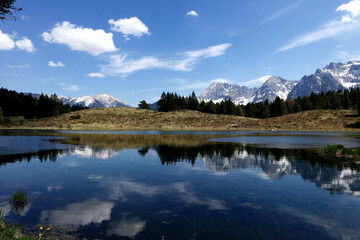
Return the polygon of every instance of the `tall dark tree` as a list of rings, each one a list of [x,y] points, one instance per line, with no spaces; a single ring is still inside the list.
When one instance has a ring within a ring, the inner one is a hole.
[[[16,17],[13,15],[17,12],[18,12],[22,10],[22,8],[15,7],[16,0],[0,0],[0,20],[5,21],[3,20],[8,20],[12,18],[15,20],[16,20]]]
[[[2,108],[0,106],[0,123],[3,122],[3,117]]]
[[[146,101],[144,100],[143,100],[138,104],[138,108],[142,109],[146,109],[149,110],[150,108],[150,107]]]
[[[189,96],[189,100],[188,102],[190,111],[191,110],[198,110],[199,104],[198,100],[195,94],[195,92],[192,92],[191,96]]]

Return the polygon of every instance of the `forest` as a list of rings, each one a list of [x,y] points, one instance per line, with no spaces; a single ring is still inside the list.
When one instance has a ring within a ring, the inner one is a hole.
[[[64,104],[57,98],[56,94],[50,96],[42,94],[38,97],[35,97],[30,94],[21,93],[3,88],[0,88],[0,118],[3,116],[22,116],[26,119],[42,118],[54,116],[66,113],[73,111],[85,109],[85,107],[78,105],[71,106],[68,104]]]
[[[277,97],[272,103],[267,100],[263,102],[251,103],[244,105],[237,105],[229,99],[226,99],[218,103],[199,101],[194,92],[190,95],[186,97],[177,95],[176,93],[162,93],[161,98],[158,103],[159,111],[163,111],[165,112],[183,109],[197,110],[203,112],[215,114],[225,114],[256,118],[266,118],[273,117],[310,110],[325,110],[330,109],[334,110],[339,109],[357,109],[360,113],[360,92],[359,88],[351,88],[351,89],[323,92],[319,94],[312,93],[310,96],[298,97],[295,99],[290,99],[284,100]]]

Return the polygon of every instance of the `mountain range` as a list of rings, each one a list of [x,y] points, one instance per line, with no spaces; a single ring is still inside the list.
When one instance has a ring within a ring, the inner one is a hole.
[[[331,63],[322,69],[317,69],[315,73],[308,76],[306,75],[298,81],[293,81],[274,76],[269,77],[262,86],[251,88],[235,84],[223,83],[212,83],[209,87],[205,89],[199,97],[199,100],[219,102],[226,99],[230,99],[236,103],[245,105],[250,102],[261,102],[267,100],[271,102],[278,96],[282,99],[301,97],[310,95],[312,92],[317,93],[326,92],[330,90],[342,90],[356,87],[360,87],[360,61],[350,61],[347,63]]]
[[[99,108],[120,107],[131,107],[130,105],[115,97],[108,94],[97,94],[92,96],[90,95],[79,97],[74,98],[66,96],[58,96],[58,99],[63,102],[63,103],[68,104],[71,106],[75,105],[79,105],[90,108]]]

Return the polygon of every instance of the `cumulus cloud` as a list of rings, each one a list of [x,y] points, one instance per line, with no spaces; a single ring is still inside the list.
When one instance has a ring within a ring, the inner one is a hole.
[[[15,39],[16,35],[10,35],[6,33],[3,33],[0,29],[0,50],[11,50],[15,48],[16,47],[21,50],[24,50],[28,52],[33,52],[36,50],[35,49],[31,41],[31,40],[26,37],[22,37],[22,39],[20,40],[14,41],[14,37]]]
[[[198,16],[199,14],[194,10],[192,10],[188,12],[185,14],[188,16]]]
[[[105,78],[105,75],[101,73],[89,73],[88,75],[89,77],[100,78]]]
[[[350,3],[340,5],[336,10],[337,11],[342,11],[349,12],[352,16],[352,18],[359,16],[360,12],[360,0],[354,0],[352,1],[348,2]]]
[[[35,52],[35,49],[33,45],[31,40],[26,37],[23,37],[22,39],[15,42],[16,46],[21,50],[24,50],[28,52]]]
[[[67,45],[71,50],[80,51],[84,51],[90,54],[95,56],[103,53],[116,51],[117,50],[114,44],[113,39],[113,33],[107,33],[101,29],[94,30],[90,28],[77,27],[76,25],[70,23],[70,22],[65,21],[62,23],[57,23],[53,29],[49,32],[42,33],[43,40],[50,43],[62,44]]]
[[[3,33],[0,29],[0,50],[13,50],[11,49],[15,48],[15,44],[10,35],[6,33]]]
[[[275,53],[286,51],[297,47],[305,45],[322,40],[322,39],[334,37],[338,36],[344,33],[353,31],[360,28],[359,16],[360,14],[360,0],[353,0],[345,4],[340,5],[336,10],[336,12],[344,12],[340,19],[331,21],[321,26],[316,30],[312,32],[299,36],[295,38],[287,44],[279,48]]]
[[[125,18],[116,20],[112,19],[111,18],[108,22],[111,26],[111,31],[121,32],[126,38],[130,35],[137,36],[135,37],[140,37],[145,34],[149,35],[152,33],[150,33],[148,28],[141,20],[136,17],[132,17],[130,18]]]
[[[114,55],[110,56],[108,60],[108,64],[103,66],[101,72],[106,75],[114,76],[122,74],[124,75],[132,73],[140,70],[153,69],[166,69],[176,71],[191,71],[197,62],[202,59],[210,58],[219,56],[224,54],[225,52],[231,45],[230,43],[226,43],[218,45],[212,46],[205,49],[194,51],[189,51],[178,54],[177,55],[162,59],[150,56],[143,57],[139,59],[128,59],[127,54],[119,55]]]
[[[62,83],[60,83],[60,87],[61,86],[63,90],[75,92],[79,90],[81,88],[77,85],[69,85]]]
[[[66,65],[64,63],[60,62],[60,61],[56,63],[53,61],[49,61],[48,64],[50,67],[63,67]]]

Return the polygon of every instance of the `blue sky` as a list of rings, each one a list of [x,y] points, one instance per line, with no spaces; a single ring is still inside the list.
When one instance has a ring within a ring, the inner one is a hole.
[[[99,93],[108,93],[134,106],[144,99],[149,102],[157,101],[163,91],[177,92],[182,95],[187,95],[194,91],[198,95],[214,81],[221,81],[253,87],[262,83],[270,75],[280,76],[289,80],[299,80],[303,75],[312,73],[331,62],[345,62],[351,60],[360,60],[360,0],[345,1],[335,0],[259,0],[251,1],[229,0],[218,1],[212,0],[170,0],[108,0],[104,1],[86,0],[37,0],[33,1],[17,0],[17,6],[24,10],[17,14],[19,20],[0,22],[0,86],[17,91],[43,93],[52,93],[74,97]]]

